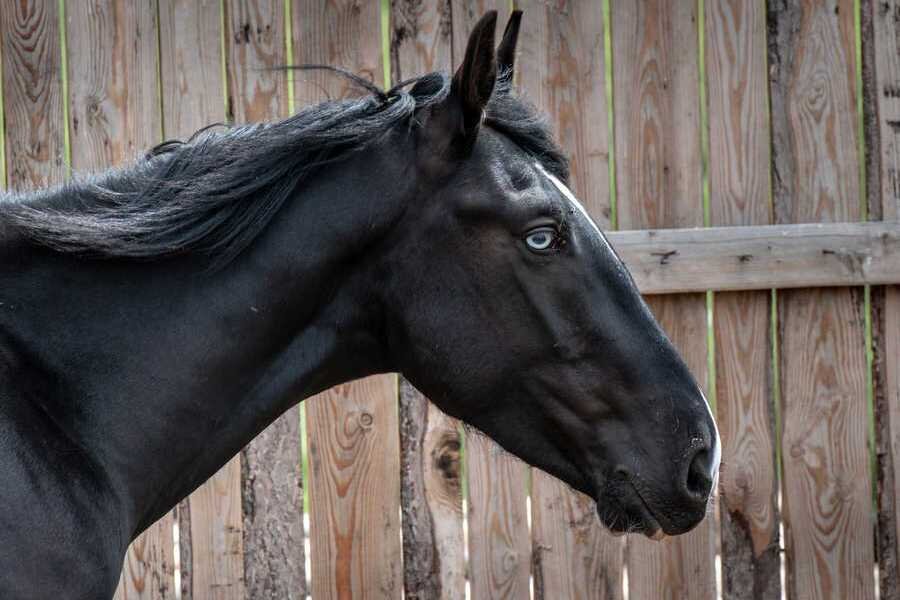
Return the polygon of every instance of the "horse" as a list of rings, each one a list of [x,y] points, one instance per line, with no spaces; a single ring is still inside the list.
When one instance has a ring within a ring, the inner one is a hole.
[[[721,457],[716,424],[698,384],[650,312],[621,260],[569,188],[568,164],[542,115],[513,91],[515,49],[522,13],[514,12],[495,48],[496,12],[489,12],[474,26],[461,64],[453,75],[429,73],[384,90],[357,77],[365,95],[314,105],[278,122],[203,130],[187,141],[167,141],[124,168],[78,178],[60,187],[7,196],[0,207],[0,598],[92,598],[112,596],[129,542],[214,473],[263,429],[298,401],[343,382],[377,373],[400,372],[444,411],[478,429],[514,454],[596,500],[598,518],[614,533],[637,532],[654,539],[690,531],[706,516]]]

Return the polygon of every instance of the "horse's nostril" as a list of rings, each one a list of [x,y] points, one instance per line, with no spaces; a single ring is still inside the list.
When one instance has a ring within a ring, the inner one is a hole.
[[[696,498],[705,502],[711,490],[712,485],[711,460],[711,454],[707,448],[701,448],[694,455],[688,469],[686,481],[686,490],[688,494]]]

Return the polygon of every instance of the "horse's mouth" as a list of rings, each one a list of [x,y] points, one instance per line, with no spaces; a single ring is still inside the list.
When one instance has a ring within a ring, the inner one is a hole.
[[[617,494],[615,511],[619,515],[611,515],[610,507],[604,507],[602,498],[597,503],[597,510],[601,520],[612,534],[617,537],[629,533],[640,533],[650,539],[658,541],[663,539],[667,536],[659,520],[633,484],[629,483],[617,490]]]

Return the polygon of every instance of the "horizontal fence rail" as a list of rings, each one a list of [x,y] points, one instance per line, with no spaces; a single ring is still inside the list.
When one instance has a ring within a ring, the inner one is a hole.
[[[723,291],[900,284],[900,222],[872,222],[868,223],[835,223],[677,229],[659,229],[609,232],[606,236],[630,271],[640,291],[645,294],[672,294],[707,291]]]

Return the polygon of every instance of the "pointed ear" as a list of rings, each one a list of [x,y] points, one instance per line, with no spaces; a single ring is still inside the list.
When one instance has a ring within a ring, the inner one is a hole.
[[[470,35],[463,61],[453,78],[447,102],[458,104],[455,108],[459,110],[460,123],[458,131],[466,141],[466,146],[470,146],[476,135],[479,128],[484,110],[493,91],[497,73],[494,45],[497,11],[488,11],[475,25]]]
[[[512,81],[513,78],[514,67],[516,48],[522,15],[522,10],[514,10],[511,14],[506,26],[504,33],[496,53],[497,59],[498,73]]]

